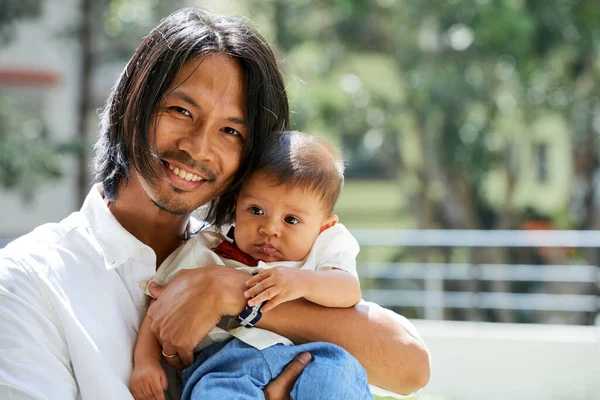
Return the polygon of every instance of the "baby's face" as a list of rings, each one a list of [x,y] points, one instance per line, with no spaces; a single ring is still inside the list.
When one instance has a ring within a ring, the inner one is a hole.
[[[235,240],[238,247],[243,251],[256,259],[260,259],[266,262],[279,261],[301,261],[308,255],[319,233],[337,222],[337,216],[328,216],[324,211],[319,197],[313,192],[284,185],[274,186],[271,180],[267,179],[265,174],[258,172],[251,175],[244,183],[240,191],[236,205],[235,222]]]

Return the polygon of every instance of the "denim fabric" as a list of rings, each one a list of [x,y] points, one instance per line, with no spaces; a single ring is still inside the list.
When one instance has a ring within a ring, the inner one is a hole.
[[[356,400],[373,399],[368,386],[366,372],[356,359],[343,349],[330,343],[316,342],[294,346],[274,345],[263,350],[259,350],[235,338],[228,342],[214,344],[198,353],[194,363],[182,372],[184,388],[181,400],[196,400],[265,399],[262,390],[268,383],[279,375],[287,364],[299,353],[307,351],[312,354],[313,360],[304,370],[296,382],[290,394],[292,400]]]

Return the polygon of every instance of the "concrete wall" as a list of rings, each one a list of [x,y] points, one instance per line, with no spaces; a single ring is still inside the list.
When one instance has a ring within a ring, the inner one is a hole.
[[[600,399],[600,327],[577,326],[525,325],[465,322],[415,321],[417,328],[429,347],[432,355],[432,380],[419,398],[442,400],[583,400]]]

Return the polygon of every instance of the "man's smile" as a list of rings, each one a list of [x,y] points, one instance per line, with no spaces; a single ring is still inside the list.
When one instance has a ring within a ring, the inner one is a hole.
[[[181,165],[163,161],[166,178],[173,187],[186,191],[191,191],[196,189],[211,181],[212,179],[203,174],[203,176],[196,172],[192,172],[190,169],[186,169]]]
[[[206,180],[206,179],[194,173],[187,170],[182,167],[175,166],[171,163],[167,162],[165,162],[170,171],[172,171],[174,175],[176,175],[183,179],[187,181],[192,181],[194,182],[202,180]]]

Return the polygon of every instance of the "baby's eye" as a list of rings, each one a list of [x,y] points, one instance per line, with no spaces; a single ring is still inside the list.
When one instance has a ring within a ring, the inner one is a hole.
[[[249,206],[249,212],[254,215],[263,215],[264,213],[260,208],[255,206],[251,206],[250,208]]]
[[[284,221],[289,224],[291,225],[295,225],[299,223],[300,223],[300,221],[297,217],[291,216],[286,216],[285,218],[284,216]]]

